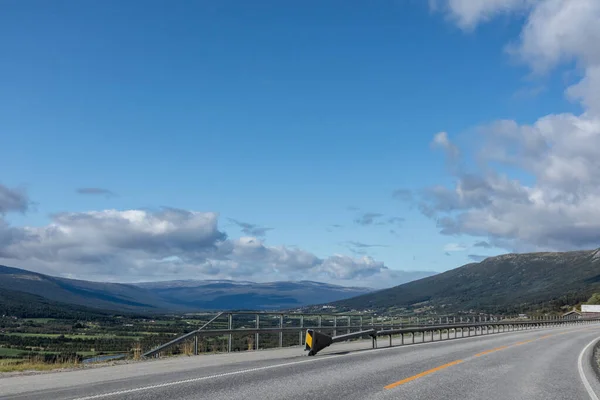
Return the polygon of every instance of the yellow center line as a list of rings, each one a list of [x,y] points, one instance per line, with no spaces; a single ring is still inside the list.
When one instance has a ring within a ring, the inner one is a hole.
[[[508,348],[509,346],[502,346],[500,347],[485,351],[475,354],[475,357],[478,357],[487,354],[491,353]]]
[[[461,363],[465,360],[457,360],[452,362],[433,368],[412,376],[385,386],[384,389],[391,389],[435,372],[449,367]],[[538,340],[547,338],[552,336],[555,334],[550,334],[538,338],[525,341],[518,342],[511,345],[503,346],[481,352],[474,355],[476,357],[478,357],[515,346],[526,344]]]
[[[527,340],[529,341],[525,341],[519,342],[514,344],[514,346],[522,345],[532,342],[532,340]]]
[[[425,376],[435,372],[463,362],[463,360],[458,360],[451,362],[431,369],[412,376],[385,386],[384,389],[391,389],[406,383]]]

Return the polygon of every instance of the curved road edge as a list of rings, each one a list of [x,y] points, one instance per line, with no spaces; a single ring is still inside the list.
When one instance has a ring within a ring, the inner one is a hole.
[[[595,355],[597,347],[600,345],[600,337],[597,337],[586,345],[579,354],[578,361],[578,369],[581,380],[587,391],[591,400],[600,400],[597,393],[600,393],[600,371]]]

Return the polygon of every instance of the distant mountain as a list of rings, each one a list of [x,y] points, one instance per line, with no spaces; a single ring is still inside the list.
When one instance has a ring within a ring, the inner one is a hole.
[[[206,280],[202,281],[186,280],[159,282],[138,283],[134,285],[148,290],[169,303],[177,304],[192,308],[209,309],[250,309],[254,310],[277,309],[286,309],[304,306],[308,304],[323,303],[351,297],[367,293],[373,289],[358,287],[347,287],[310,281],[287,281],[263,283],[248,282],[244,281],[240,282],[228,280]]]
[[[551,309],[558,310],[560,306],[573,304],[586,300],[593,292],[600,292],[600,249],[587,251],[530,253],[524,254],[510,254],[487,258],[483,262],[469,264],[446,272],[391,288],[331,303],[339,309],[363,309],[407,311],[431,307],[435,310],[444,312],[463,311],[471,309],[492,312],[516,312],[535,309]]]
[[[146,290],[133,285],[114,283],[106,283],[77,280],[54,277],[21,269],[4,266],[0,266],[0,288],[20,292],[33,294],[54,301],[70,304],[101,309],[125,311],[155,311],[172,309],[174,305],[162,300]]]
[[[111,314],[107,311],[53,301],[37,295],[18,291],[14,291],[0,288],[0,317],[5,315],[23,318],[54,318],[69,319],[106,318],[110,318]]]
[[[325,303],[367,293],[369,288],[346,287],[309,281],[257,283],[244,281],[240,282],[226,280],[149,282],[133,284],[107,283],[59,278],[12,267],[0,266],[0,289],[4,289],[4,296],[10,299],[12,293],[20,293],[31,294],[48,301],[106,310],[137,312],[165,312],[172,311],[185,312],[205,310],[264,310],[287,309],[318,303]],[[0,303],[0,315],[4,304]]]

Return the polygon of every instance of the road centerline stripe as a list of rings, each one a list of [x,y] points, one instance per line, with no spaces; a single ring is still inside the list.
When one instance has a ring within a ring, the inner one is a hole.
[[[463,362],[463,360],[456,360],[449,363],[441,365],[437,367],[424,371],[420,373],[385,386],[384,389],[391,389],[409,382],[425,376],[441,370]]]
[[[475,357],[477,357],[488,354],[505,349],[511,347],[509,346],[502,346],[492,349],[488,350],[475,354]]]
[[[446,368],[455,365],[459,364],[467,360],[472,359],[472,357],[469,357],[464,360],[458,360],[424,371],[420,373],[385,386],[384,385],[384,389],[391,389],[409,382]],[[515,343],[483,351],[476,354],[473,357],[478,357],[506,349],[511,348],[515,346],[521,345],[533,342],[537,340],[548,338],[555,334],[549,334],[541,337]],[[592,398],[592,400],[600,400],[600,399],[596,398]]]

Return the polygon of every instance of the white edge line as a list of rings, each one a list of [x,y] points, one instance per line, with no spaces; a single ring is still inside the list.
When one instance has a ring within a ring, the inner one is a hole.
[[[578,370],[582,381],[589,395],[591,400],[600,400],[596,394],[590,384],[584,372],[583,365],[583,359],[584,355],[589,347],[596,343],[600,338],[596,338],[586,345],[584,349],[580,353],[578,359]]]
[[[277,368],[281,367],[328,360],[337,358],[363,354],[362,352],[327,355],[326,357],[312,358],[305,360],[259,367],[200,377],[183,380],[168,382],[160,384],[146,386],[82,397],[76,398],[71,400],[91,400],[149,390],[184,384],[217,378]],[[369,349],[369,352],[375,352],[396,349],[404,349],[415,346],[429,345],[447,342],[447,339],[439,341],[415,343],[409,345]],[[485,338],[489,335],[463,337],[466,339]],[[505,333],[530,333],[539,331],[513,331]],[[599,400],[592,391],[590,397],[593,394],[592,400]],[[584,349],[585,351],[593,342]],[[588,385],[587,380],[583,383]],[[582,379],[586,379],[582,374]],[[570,327],[565,328],[570,329]]]
[[[322,358],[305,360],[266,366],[242,370],[213,375],[170,382],[148,386],[122,390],[113,392],[77,398],[73,400],[90,400],[119,395],[165,387],[200,381],[222,377],[246,373],[277,368],[279,367],[295,365],[326,360],[346,356],[346,354],[342,354],[340,355],[334,355]]]

